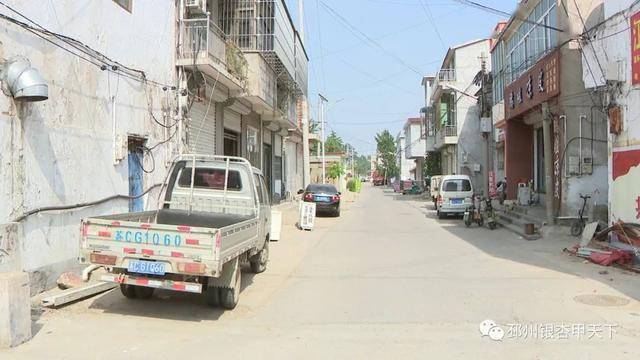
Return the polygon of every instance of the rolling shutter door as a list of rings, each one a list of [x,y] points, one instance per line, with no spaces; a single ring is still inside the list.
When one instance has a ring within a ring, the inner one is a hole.
[[[225,109],[224,114],[224,128],[240,133],[241,131],[241,115],[238,113],[234,111],[227,109]]]
[[[216,139],[216,103],[212,101],[210,107],[208,99],[204,101],[194,103],[189,113],[189,121],[188,142],[190,152],[199,154],[214,155],[216,151],[215,141]],[[209,111],[206,110],[209,105]]]

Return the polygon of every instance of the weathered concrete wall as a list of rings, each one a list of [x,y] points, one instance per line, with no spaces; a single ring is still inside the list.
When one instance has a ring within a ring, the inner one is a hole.
[[[636,4],[630,7],[634,2],[630,0],[604,1],[604,10],[606,22],[594,32],[591,43],[584,48],[582,62],[584,68],[589,64],[596,64],[596,60],[606,61],[605,65],[618,70],[608,75],[617,75],[621,81],[617,83],[618,88],[611,100],[620,107],[621,111],[622,130],[620,134],[608,134],[607,169],[609,212],[609,220],[612,222],[620,220],[628,222],[638,222],[640,218],[640,189],[637,185],[640,181],[640,118],[637,110],[640,106],[640,93],[634,90],[632,82],[632,59],[630,39],[629,17],[640,10],[640,5]],[[583,80],[588,88],[604,85],[604,77],[598,66],[592,66],[592,72],[583,72]]]
[[[72,204],[99,199],[116,194],[128,194],[128,165],[126,157],[114,166],[112,122],[115,113],[116,133],[125,139],[129,133],[147,138],[147,145],[151,146],[164,139],[168,132],[151,119],[150,110],[160,122],[167,116],[171,107],[176,94],[98,68],[50,44],[17,26],[4,22],[0,28],[2,39],[0,54],[5,59],[19,54],[27,57],[46,79],[49,86],[49,99],[45,102],[17,104],[9,97],[0,94],[0,141],[2,172],[0,180],[0,203],[8,205],[0,207],[0,223],[6,223],[28,210],[45,206]],[[175,49],[175,4],[171,2],[136,2],[131,14],[111,1],[76,1],[43,3],[16,1],[8,3],[45,28],[79,40],[94,49],[125,65],[145,71],[148,79],[170,84],[175,83],[174,57]],[[79,220],[88,215],[128,211],[128,201],[119,199],[94,207],[62,212],[43,213],[29,217],[22,222],[24,237],[21,241],[23,269],[31,274],[32,292],[41,290],[52,284],[58,273],[77,263]],[[144,177],[144,188],[162,181],[166,172],[167,145],[154,149],[155,170]],[[153,207],[154,193],[145,203],[147,207]],[[2,10],[8,17],[16,15]],[[115,97],[115,108],[110,100]]]
[[[0,349],[10,347],[16,346],[27,341],[31,338],[31,315],[29,287],[29,279],[27,274],[23,272],[12,271],[0,273]]]

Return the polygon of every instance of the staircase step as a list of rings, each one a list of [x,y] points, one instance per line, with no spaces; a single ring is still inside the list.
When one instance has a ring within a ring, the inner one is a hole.
[[[523,226],[518,225],[511,223],[506,222],[499,219],[498,224],[508,230],[522,237],[527,240],[537,240],[541,238],[541,234],[537,233],[535,233],[531,235],[525,234]]]
[[[534,218],[529,216],[524,216],[521,214],[515,214],[511,212],[497,212],[498,217],[506,222],[512,223],[518,225],[523,225],[529,223],[533,223],[538,229],[543,225],[543,221]]]

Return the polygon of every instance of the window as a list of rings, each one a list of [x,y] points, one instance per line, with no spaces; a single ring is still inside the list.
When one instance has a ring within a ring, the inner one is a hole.
[[[450,180],[446,180],[442,185],[442,190],[445,192],[471,191],[471,184],[469,180],[465,179],[452,179]]]
[[[246,135],[247,139],[246,143],[247,149],[247,158],[252,165],[256,167],[260,167],[260,150],[258,138],[258,129],[248,126]]]
[[[194,187],[198,188],[214,190],[224,190],[225,182],[225,169],[197,168],[194,177]],[[242,187],[241,177],[239,172],[234,170],[230,170],[227,185],[227,190],[234,191],[240,191]],[[190,188],[191,184],[192,170],[191,168],[184,168],[181,172],[178,182],[179,186],[182,187]]]
[[[256,185],[256,189],[258,197],[259,202],[260,204],[264,204],[264,198],[265,200],[263,185],[261,180],[258,174],[254,174]]]
[[[129,12],[132,12],[132,4],[133,0],[113,0],[115,3],[124,9]]]
[[[512,37],[508,40],[505,59],[508,60],[507,79],[509,83],[514,81],[557,45],[557,31],[537,24],[548,26],[557,27],[557,7],[555,1],[544,0],[539,2],[527,17],[527,22],[523,22]]]

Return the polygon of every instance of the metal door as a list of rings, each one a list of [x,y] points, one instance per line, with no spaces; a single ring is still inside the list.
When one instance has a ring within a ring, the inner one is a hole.
[[[130,148],[128,156],[128,172],[129,192],[129,196],[140,196],[143,192],[143,181],[142,158],[143,154],[141,148],[138,147],[134,148]],[[144,210],[144,203],[142,197],[129,200],[129,212],[138,212]]]

